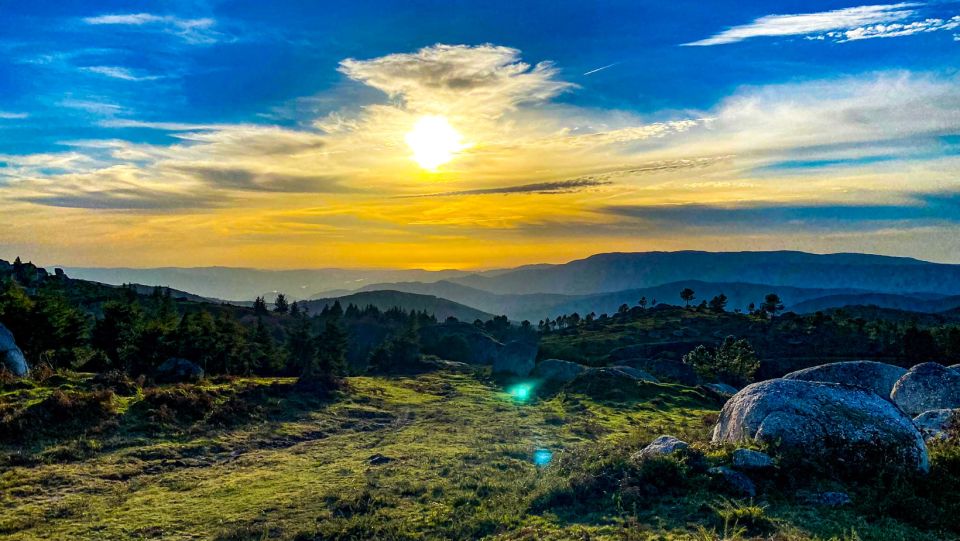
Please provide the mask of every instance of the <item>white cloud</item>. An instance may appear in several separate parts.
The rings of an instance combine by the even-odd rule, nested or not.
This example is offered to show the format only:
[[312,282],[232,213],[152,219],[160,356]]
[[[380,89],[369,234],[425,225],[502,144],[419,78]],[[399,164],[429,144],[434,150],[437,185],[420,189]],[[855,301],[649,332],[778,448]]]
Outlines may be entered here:
[[139,75],[133,71],[127,68],[115,66],[90,66],[81,68],[81,70],[88,72],[106,76],[112,78],[130,81],[147,81],[160,79],[160,76],[143,75]]
[[341,62],[340,71],[349,77],[386,93],[391,97],[401,99],[408,110],[426,113],[444,113],[456,112],[497,116],[522,104],[545,101],[575,86],[557,79],[557,71],[549,61],[532,66],[519,60],[519,50],[506,47],[490,45],[473,46],[457,45],[437,45],[421,49],[415,53],[393,54],[369,60],[348,59]]
[[147,13],[137,13],[135,14],[112,14],[83,18],[84,23],[91,25],[116,25],[142,27],[153,27],[163,32],[177,36],[186,42],[192,44],[211,44],[217,42],[220,37],[219,33],[213,30],[216,21],[211,18],[186,19],[167,15],[158,15]]
[[688,46],[708,46],[733,43],[756,37],[772,37],[809,35],[814,36],[826,33],[851,31],[856,29],[901,22],[916,16],[917,12],[914,8],[922,5],[917,3],[896,3],[898,4],[861,6],[816,13],[781,15],[768,15],[757,19],[749,24],[731,27],[709,38],[684,44]]
[[921,33],[932,32],[944,30],[952,30],[960,27],[960,16],[955,16],[949,19],[932,18],[906,23],[896,23],[869,25],[840,31],[826,33],[825,36],[836,40],[840,42],[844,42],[876,38],[885,38],[905,36]]
[[23,119],[29,117],[28,113],[3,111],[0,111],[0,119]]

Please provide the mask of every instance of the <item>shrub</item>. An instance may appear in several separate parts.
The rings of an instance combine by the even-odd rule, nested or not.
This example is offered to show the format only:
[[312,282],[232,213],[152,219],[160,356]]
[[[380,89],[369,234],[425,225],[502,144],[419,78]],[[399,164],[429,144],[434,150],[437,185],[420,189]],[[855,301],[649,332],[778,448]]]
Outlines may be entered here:
[[194,422],[203,418],[213,410],[218,393],[214,390],[187,384],[181,384],[170,387],[151,387],[144,390],[144,398],[138,405],[144,412],[148,420],[154,423],[165,424],[177,423],[181,424]]
[[57,389],[41,401],[22,409],[7,409],[0,420],[0,440],[19,441],[38,439],[44,437],[65,437],[81,432],[94,430],[117,414],[117,406],[114,393],[108,389],[89,392],[75,391],[64,391]]

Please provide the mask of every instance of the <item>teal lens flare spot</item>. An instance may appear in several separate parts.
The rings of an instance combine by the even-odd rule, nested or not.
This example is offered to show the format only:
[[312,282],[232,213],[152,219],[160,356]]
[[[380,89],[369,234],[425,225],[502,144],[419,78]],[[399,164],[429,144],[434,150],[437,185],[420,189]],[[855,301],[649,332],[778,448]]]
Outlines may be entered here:
[[541,467],[545,467],[551,462],[553,455],[552,451],[544,448],[536,449],[533,455],[533,461],[536,466]]
[[533,385],[529,383],[519,383],[521,384],[516,384],[508,388],[508,393],[516,400],[520,402],[526,402],[533,396]]

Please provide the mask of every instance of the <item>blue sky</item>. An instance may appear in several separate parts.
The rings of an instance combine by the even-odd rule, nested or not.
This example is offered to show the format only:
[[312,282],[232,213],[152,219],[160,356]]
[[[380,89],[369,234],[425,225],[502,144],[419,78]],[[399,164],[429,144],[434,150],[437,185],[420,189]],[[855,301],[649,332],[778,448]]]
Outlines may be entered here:
[[[191,255],[207,263],[262,265],[277,258],[268,245],[307,250],[281,261],[280,266],[311,266],[324,256],[348,266],[363,250],[331,231],[364,231],[393,257],[357,263],[400,265],[402,254],[418,254],[415,264],[464,266],[563,259],[580,255],[569,235],[587,228],[609,249],[762,246],[828,251],[857,248],[855,235],[877,235],[869,249],[941,260],[956,259],[956,203],[924,207],[928,201],[949,201],[958,186],[957,66],[960,59],[960,2],[872,3],[844,2],[600,2],[536,1],[176,2],[37,1],[0,3],[0,196],[23,207],[28,216],[83,222],[91,233],[138,245],[181,241],[217,221],[224,208],[244,207],[280,224],[256,235],[242,222],[196,246]],[[459,159],[425,179],[393,159],[374,163],[371,153],[401,149],[403,125],[427,114],[442,114],[465,136]],[[133,250],[127,259],[98,259],[77,239],[39,238],[19,229],[0,230],[0,246],[75,263],[160,263]],[[495,144],[544,145],[548,134],[601,134],[612,138],[548,170]],[[457,88],[458,69],[484,62],[497,77],[496,97],[472,101],[484,75],[475,71]],[[324,156],[261,149],[275,135],[300,149],[327,149]],[[747,241],[744,232],[759,220],[780,236]],[[510,217],[493,218],[489,211],[494,195],[517,209]],[[479,244],[450,258],[436,256],[466,237]],[[224,172],[223,160],[249,156],[260,152],[258,159]],[[481,250],[493,237],[511,247],[491,256]],[[413,218],[443,214],[428,204],[456,207],[461,217]],[[850,206],[860,206],[839,223],[821,221]],[[653,171],[681,170],[684,178],[650,178]],[[443,92],[434,92],[431,69],[442,71]],[[537,134],[511,130],[523,123],[545,127]],[[786,126],[766,118],[800,123],[796,135]],[[351,150],[377,140],[351,160]],[[910,94],[923,103],[912,114]],[[722,234],[735,221],[738,236]],[[923,210],[891,211],[899,205]],[[660,199],[648,197],[660,185]]]

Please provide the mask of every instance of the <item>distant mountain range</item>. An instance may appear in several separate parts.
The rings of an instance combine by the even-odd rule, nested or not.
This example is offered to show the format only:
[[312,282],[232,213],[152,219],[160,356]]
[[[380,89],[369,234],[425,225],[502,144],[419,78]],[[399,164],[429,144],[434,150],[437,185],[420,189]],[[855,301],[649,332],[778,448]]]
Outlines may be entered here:
[[[823,255],[789,251],[757,252],[678,252],[604,253],[561,265],[543,264],[480,272],[408,270],[332,269],[276,271],[220,267],[137,269],[65,268],[69,276],[114,284],[131,283],[164,285],[208,298],[248,301],[257,296],[283,292],[291,299],[314,299],[317,306],[332,299],[389,308],[385,303],[404,301],[404,309],[439,309],[438,317],[452,315],[465,321],[503,313],[516,320],[537,320],[565,313],[612,313],[622,304],[635,305],[640,297],[679,305],[679,291],[687,286],[697,293],[696,303],[724,292],[730,310],[761,302],[766,293],[776,292],[790,310],[808,312],[848,305],[870,305],[901,310],[939,312],[960,307],[960,265],[931,263],[909,258],[846,253]],[[378,296],[356,296],[377,291],[385,293]]]

